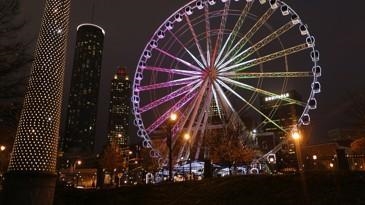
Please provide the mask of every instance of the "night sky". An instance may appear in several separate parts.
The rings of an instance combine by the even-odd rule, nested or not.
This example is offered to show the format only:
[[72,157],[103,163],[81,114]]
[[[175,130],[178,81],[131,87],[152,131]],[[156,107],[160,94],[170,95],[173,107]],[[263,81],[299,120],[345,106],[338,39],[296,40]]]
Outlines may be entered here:
[[[364,52],[365,44],[365,29],[364,25],[365,15],[363,1],[355,0],[341,1],[319,0],[287,0],[286,2],[299,14],[303,22],[308,24],[310,32],[316,37],[316,47],[320,52],[321,56],[320,63],[323,69],[323,75],[320,79],[323,92],[317,97],[319,104],[317,110],[311,112],[313,132],[312,138],[316,141],[324,140],[328,130],[339,127],[345,127],[345,111],[348,106],[345,96],[350,91],[365,91],[365,81],[363,80],[365,72]],[[70,34],[65,85],[65,92],[69,92],[71,70],[72,66],[77,25],[86,22],[98,24],[105,29],[106,33],[104,47],[101,84],[97,125],[98,135],[97,144],[105,140],[106,134],[110,84],[113,74],[119,65],[126,66],[129,73],[132,78],[137,63],[143,49],[158,26],[170,15],[189,1],[185,0],[144,0],[136,1],[114,0],[95,0],[95,6],[94,21],[92,22],[92,0],[87,0],[72,0]],[[39,30],[41,13],[43,9],[44,1],[28,1],[22,0],[22,14],[27,21],[23,34],[27,39],[36,37]]]

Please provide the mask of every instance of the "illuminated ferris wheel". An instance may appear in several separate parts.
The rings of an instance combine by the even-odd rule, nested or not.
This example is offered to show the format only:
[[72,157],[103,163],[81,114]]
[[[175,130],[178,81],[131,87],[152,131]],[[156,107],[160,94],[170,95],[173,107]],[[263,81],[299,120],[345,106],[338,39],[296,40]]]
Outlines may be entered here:
[[[269,123],[285,133],[290,132],[289,128],[278,124],[273,118],[278,107],[283,104],[293,104],[301,108],[294,127],[310,124],[309,110],[317,108],[315,96],[321,89],[320,84],[317,80],[321,75],[321,69],[318,65],[319,53],[315,48],[315,39],[310,33],[307,26],[293,9],[283,2],[278,0],[194,0],[179,9],[164,21],[147,44],[141,56],[135,73],[132,99],[135,124],[138,128],[138,136],[144,139],[143,145],[151,149],[151,156],[162,159],[166,159],[166,143],[156,143],[152,136],[167,125],[171,113],[176,113],[178,119],[172,128],[172,144],[176,159],[191,157],[197,159],[201,154],[201,147],[208,130],[218,129],[227,126],[240,125],[244,133],[249,133],[249,129],[258,128]],[[261,108],[264,100],[276,102],[269,111]],[[291,97],[286,92],[294,89],[300,95],[301,99]],[[245,118],[254,121],[255,127],[248,128],[244,122]],[[186,132],[190,137],[190,142],[181,140]]]

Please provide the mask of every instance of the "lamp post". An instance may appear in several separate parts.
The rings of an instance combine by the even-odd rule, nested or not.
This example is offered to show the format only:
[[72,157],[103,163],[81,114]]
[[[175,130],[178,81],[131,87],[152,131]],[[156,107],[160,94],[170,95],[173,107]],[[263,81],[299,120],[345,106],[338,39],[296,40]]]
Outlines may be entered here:
[[297,129],[294,129],[291,134],[291,136],[295,143],[296,154],[298,165],[298,171],[301,172],[302,172],[302,163],[301,156],[300,141],[302,137],[300,133]]
[[191,156],[191,135],[190,137],[189,133],[185,133],[184,135],[184,139],[189,143],[189,159],[188,157],[189,163],[189,178],[191,181],[192,172],[191,159],[190,154]]
[[[72,171],[74,174],[78,165],[79,167],[82,163],[82,161],[81,160],[75,160],[75,162],[74,162],[72,167]],[[76,174],[76,186],[75,184],[76,188],[78,186],[78,182],[79,180],[78,179],[79,177],[77,173]]]
[[129,175],[130,169],[130,163],[131,157],[133,153],[133,151],[131,150],[127,150],[126,165],[126,176],[127,174],[126,179],[126,181],[129,182],[129,177],[130,173]]
[[171,113],[170,116],[168,126],[167,144],[169,151],[169,158],[168,162],[169,170],[169,180],[172,181],[173,181],[172,174],[172,131],[173,125],[177,120],[178,117],[176,113]]
[[[2,155],[6,149],[6,146],[2,145],[0,145],[0,155]],[[2,176],[3,172],[3,169],[2,171],[3,164],[1,163],[5,163],[1,161],[2,158],[0,158],[0,173]],[[0,179],[0,183],[2,180],[3,179]]]

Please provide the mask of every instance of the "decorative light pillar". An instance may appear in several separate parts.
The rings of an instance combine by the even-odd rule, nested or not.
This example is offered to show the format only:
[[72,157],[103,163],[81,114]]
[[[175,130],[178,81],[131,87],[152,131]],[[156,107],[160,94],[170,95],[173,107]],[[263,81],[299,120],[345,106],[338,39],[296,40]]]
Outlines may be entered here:
[[53,200],[56,177],[56,164],[62,101],[64,72],[65,66],[70,7],[70,0],[46,0],[40,31],[34,55],[34,61],[32,65],[31,73],[25,97],[22,111],[12,152],[4,189],[5,193],[5,204],[53,204]]

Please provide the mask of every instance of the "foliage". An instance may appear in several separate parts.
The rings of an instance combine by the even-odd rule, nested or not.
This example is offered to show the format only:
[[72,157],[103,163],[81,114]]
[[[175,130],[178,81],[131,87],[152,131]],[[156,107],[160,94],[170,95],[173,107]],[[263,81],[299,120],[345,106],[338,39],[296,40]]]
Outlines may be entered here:
[[365,95],[362,90],[359,92],[351,92],[349,93],[347,98],[350,99],[349,110],[348,108],[347,112],[352,121],[351,125],[352,124],[355,127],[361,129],[365,129]]
[[19,30],[21,30],[24,25],[23,21],[19,22],[18,18],[19,4],[19,0],[0,0],[0,99],[12,99],[18,97],[22,97],[24,92],[23,87],[26,76],[27,70],[22,69],[32,61],[32,57],[28,53],[28,49],[29,43],[26,43],[18,37]]
[[362,137],[356,140],[351,143],[351,151],[356,154],[365,154],[365,137]]
[[252,161],[257,155],[256,151],[250,148],[244,144],[244,139],[242,135],[242,130],[238,128],[228,128],[220,133],[216,132],[211,134],[206,140],[207,145],[209,149],[210,159],[215,163],[220,163],[227,164],[230,166],[240,163],[248,163]]
[[150,172],[155,171],[159,168],[159,166],[157,160],[150,157],[150,149],[146,148],[142,148],[140,154],[142,161],[142,166],[145,170]]
[[[28,45],[18,38],[18,31],[23,27],[24,23],[17,20],[19,8],[19,0],[0,0],[0,126],[2,130],[0,134],[1,143],[6,143],[8,148],[9,153],[13,143],[21,109],[21,104],[19,100],[24,95],[23,87],[27,69],[22,69],[31,62],[32,58],[27,52]],[[3,161],[9,159],[1,159]]]
[[116,140],[112,140],[106,147],[99,161],[100,166],[105,169],[109,171],[113,171],[114,169],[118,169],[120,170],[125,168],[126,164],[125,162],[124,164],[123,151],[117,143]]

